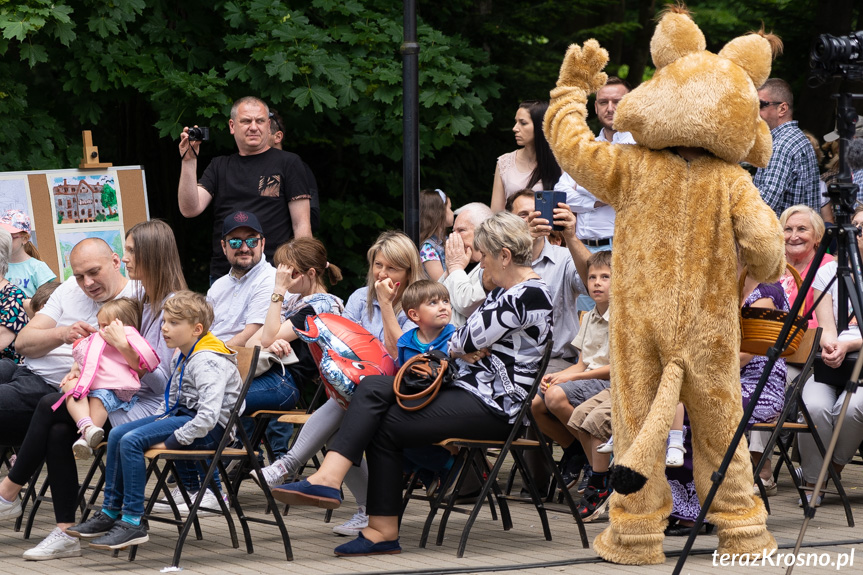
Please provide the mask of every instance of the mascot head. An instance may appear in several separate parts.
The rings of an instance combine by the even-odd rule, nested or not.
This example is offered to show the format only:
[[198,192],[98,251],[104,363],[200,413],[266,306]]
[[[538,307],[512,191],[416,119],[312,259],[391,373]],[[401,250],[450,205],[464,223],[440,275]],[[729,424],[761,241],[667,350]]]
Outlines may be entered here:
[[651,54],[656,70],[654,76],[624,97],[617,109],[613,125],[616,130],[631,132],[636,142],[651,149],[660,149],[679,146],[702,148],[731,163],[745,161],[757,167],[766,167],[773,149],[769,127],[760,117],[757,90],[769,77],[772,59],[781,49],[781,41],[775,36],[762,32],[750,34],[733,39],[717,54],[706,51],[706,39],[684,6],[670,6],[660,19],[651,42]]

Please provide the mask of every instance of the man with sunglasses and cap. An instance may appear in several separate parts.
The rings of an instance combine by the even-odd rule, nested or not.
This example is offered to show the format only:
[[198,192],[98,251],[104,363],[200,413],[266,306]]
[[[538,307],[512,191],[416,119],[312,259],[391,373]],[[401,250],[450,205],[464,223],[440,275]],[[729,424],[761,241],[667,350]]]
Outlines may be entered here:
[[189,139],[189,127],[184,128],[180,138],[181,171],[178,188],[178,202],[181,213],[188,218],[198,216],[212,203],[214,208],[213,251],[210,268],[211,282],[228,272],[229,264],[220,248],[220,227],[227,216],[238,209],[257,214],[271,242],[266,255],[271,258],[277,246],[295,237],[312,237],[312,230],[310,218],[312,193],[303,162],[298,155],[271,147],[269,136],[271,123],[268,105],[257,97],[243,97],[233,104],[228,124],[237,146],[237,153],[214,158],[207,167],[199,181],[197,177],[197,160],[201,142]]
[[793,95],[787,82],[778,78],[770,78],[758,89],[760,115],[770,129],[773,142],[773,152],[767,167],[758,169],[753,178],[753,183],[759,190],[765,202],[780,216],[784,210],[793,205],[804,204],[819,212],[822,202],[820,194],[820,177],[816,158],[812,145],[793,119]]
[[269,307],[276,270],[263,256],[266,242],[261,224],[254,213],[246,211],[238,211],[229,215],[223,222],[221,238],[221,248],[230,266],[230,271],[214,282],[207,294],[213,304],[215,318],[210,332],[233,348],[245,346],[246,342],[263,324]]

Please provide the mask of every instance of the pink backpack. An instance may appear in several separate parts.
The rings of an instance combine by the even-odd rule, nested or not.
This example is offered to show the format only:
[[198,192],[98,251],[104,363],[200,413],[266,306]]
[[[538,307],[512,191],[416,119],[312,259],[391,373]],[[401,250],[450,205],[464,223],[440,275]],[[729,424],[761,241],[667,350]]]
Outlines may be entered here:
[[[73,389],[65,393],[52,407],[55,411],[70,394],[77,399],[86,396],[90,389],[109,389],[136,390],[140,389],[140,381],[137,373],[127,364],[125,359],[117,349],[107,343],[97,331],[90,338],[77,384]],[[160,359],[149,343],[139,333],[134,327],[123,326],[129,344],[136,352],[140,359],[139,367],[151,373],[159,366]]]

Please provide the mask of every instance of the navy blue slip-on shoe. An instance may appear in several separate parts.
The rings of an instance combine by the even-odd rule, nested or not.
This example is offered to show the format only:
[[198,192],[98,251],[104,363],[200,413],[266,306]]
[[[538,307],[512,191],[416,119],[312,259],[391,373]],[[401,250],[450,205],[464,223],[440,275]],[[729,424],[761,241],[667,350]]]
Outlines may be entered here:
[[373,543],[364,537],[361,531],[355,540],[346,543],[339,546],[334,549],[335,556],[361,556],[391,554],[397,554],[401,553],[401,548],[398,539],[391,541],[385,541],[377,543]]
[[307,479],[293,483],[285,484],[271,490],[272,495],[277,501],[291,505],[315,506],[326,509],[335,509],[340,507],[342,499],[339,489],[325,486],[311,484]]

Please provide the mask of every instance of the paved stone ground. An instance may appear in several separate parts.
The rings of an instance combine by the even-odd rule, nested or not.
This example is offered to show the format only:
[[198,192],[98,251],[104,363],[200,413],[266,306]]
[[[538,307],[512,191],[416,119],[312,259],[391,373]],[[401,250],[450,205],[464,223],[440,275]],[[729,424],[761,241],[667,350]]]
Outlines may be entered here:
[[[511,505],[514,528],[507,533],[484,510],[473,528],[463,560],[455,557],[464,516],[453,514],[442,547],[435,546],[433,538],[426,550],[417,547],[426,512],[425,502],[412,502],[404,518],[401,535],[402,555],[347,559],[334,557],[332,548],[347,540],[331,533],[332,526],[348,519],[355,510],[350,499],[333,515],[333,523],[325,523],[322,509],[294,508],[286,518],[295,560],[288,564],[276,527],[252,525],[254,554],[247,554],[240,534],[240,549],[232,549],[223,517],[202,518],[203,541],[188,540],[180,564],[185,573],[203,575],[274,573],[331,574],[352,573],[454,573],[521,572],[547,575],[552,573],[629,574],[671,573],[684,540],[666,539],[665,548],[668,555],[665,565],[638,567],[602,563],[590,549],[582,549],[573,520],[561,511],[549,514],[554,541],[545,541],[534,507],[516,503]],[[0,530],[0,574],[45,573],[154,573],[170,564],[176,538],[175,527],[152,523],[150,533],[151,541],[140,547],[135,563],[127,562],[125,551],[116,559],[108,552],[85,548],[80,558],[38,562],[23,561],[21,553],[39,541],[53,528],[50,504],[40,508],[31,540],[24,540],[22,534],[13,532],[10,522]],[[828,496],[807,530],[805,552],[826,554],[820,559],[835,565],[796,567],[795,574],[836,573],[840,553],[854,553],[854,563],[839,571],[860,572],[863,567],[863,532],[848,527],[837,496]],[[769,500],[773,508],[768,525],[782,547],[792,547],[804,519],[787,472],[780,477],[780,493]],[[697,539],[695,551],[684,567],[683,574],[785,573],[784,566],[716,566],[711,555],[718,539],[713,535],[703,535]],[[843,476],[858,521],[863,521],[863,468],[850,465]],[[248,511],[260,516],[265,510],[257,487],[251,482],[244,482],[240,501]],[[607,519],[586,525],[590,542],[607,524]]]

